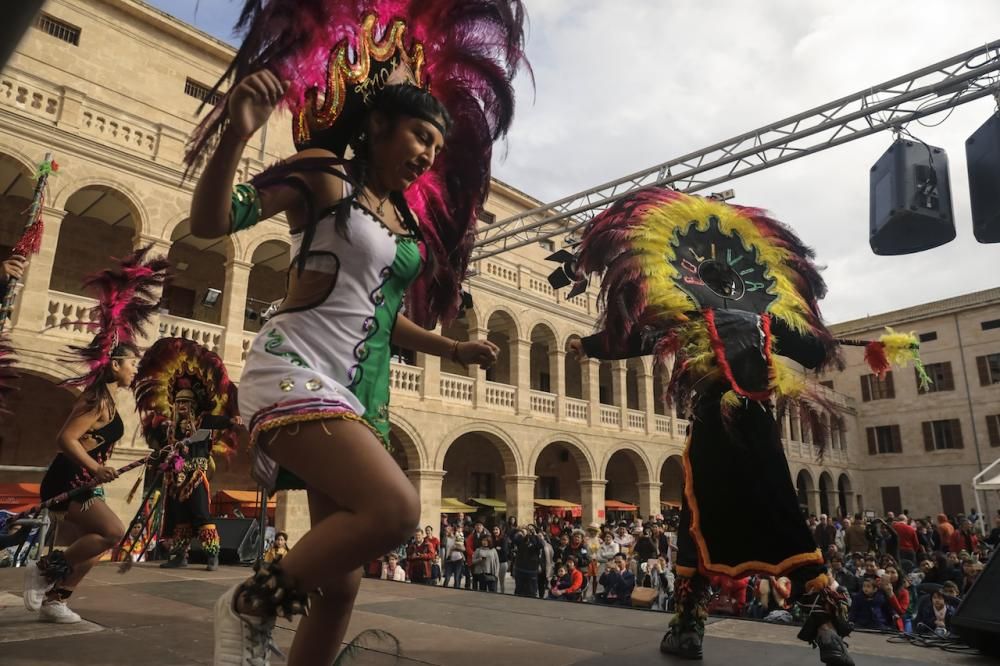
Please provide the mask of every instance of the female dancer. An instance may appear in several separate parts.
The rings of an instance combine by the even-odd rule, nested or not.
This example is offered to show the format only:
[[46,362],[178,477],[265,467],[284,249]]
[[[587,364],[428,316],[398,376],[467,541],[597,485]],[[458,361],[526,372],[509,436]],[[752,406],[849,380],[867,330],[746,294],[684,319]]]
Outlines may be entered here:
[[[331,664],[346,630],[364,564],[394,548],[419,524],[418,494],[387,450],[390,344],[488,368],[499,350],[489,341],[458,342],[419,327],[455,313],[461,277],[468,260],[475,215],[488,189],[490,144],[507,129],[513,102],[508,80],[520,56],[522,14],[517,1],[452,1],[388,3],[383,17],[377,3],[315,3],[308,8],[290,2],[248,3],[250,29],[233,69],[238,81],[195,139],[194,157],[214,134],[219,138],[196,187],[191,214],[192,234],[213,239],[283,212],[289,221],[294,256],[285,303],[254,340],[240,381],[240,412],[248,416],[255,449],[254,475],[268,488],[306,488],[313,527],[279,563],[261,565],[255,576],[231,589],[216,605],[215,663],[267,663],[267,644],[275,616],[306,612],[313,592],[311,613],[299,623],[288,664]],[[247,141],[283,99],[295,116],[296,156],[228,192]],[[330,55],[313,79],[317,51]],[[308,25],[334,27],[311,35]],[[400,313],[408,287],[407,315]],[[342,160],[349,143],[354,158]],[[425,87],[430,74],[434,95]]]
[[[41,482],[40,497],[44,501],[91,482],[107,483],[117,478],[116,470],[107,464],[116,443],[124,435],[124,425],[116,406],[115,393],[132,385],[140,353],[132,341],[156,306],[153,289],[162,284],[167,263],[161,259],[144,262],[146,250],[141,250],[114,269],[110,269],[88,279],[86,285],[99,291],[98,319],[100,331],[86,348],[71,348],[90,368],[88,374],[65,383],[84,387],[58,437],[59,450]],[[24,587],[24,603],[28,610],[40,612],[40,620],[61,623],[78,623],[81,617],[67,607],[66,601],[104,552],[116,546],[125,534],[121,520],[104,504],[104,489],[97,487],[51,507],[55,511],[65,511],[65,523],[77,536],[65,551],[54,550],[26,568]]]

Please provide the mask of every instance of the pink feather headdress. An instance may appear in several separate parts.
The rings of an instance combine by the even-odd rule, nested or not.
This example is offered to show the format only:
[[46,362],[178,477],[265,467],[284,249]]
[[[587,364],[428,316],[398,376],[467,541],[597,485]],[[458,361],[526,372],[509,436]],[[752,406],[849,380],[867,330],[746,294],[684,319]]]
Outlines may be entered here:
[[[293,133],[298,148],[320,145],[343,157],[347,147],[363,129],[368,101],[384,86],[403,81],[427,90],[446,108],[452,122],[444,149],[432,168],[405,192],[406,201],[419,221],[424,256],[434,256],[412,286],[407,302],[409,317],[426,326],[455,317],[460,306],[460,286],[470,259],[478,213],[489,191],[493,143],[507,132],[513,116],[514,96],[511,81],[519,67],[527,64],[523,52],[525,15],[521,0],[247,0],[236,28],[246,33],[240,50],[216,87],[231,79],[237,81],[260,69],[269,68],[291,84],[282,104],[293,113]],[[228,95],[224,95],[194,134],[187,156],[188,166],[193,165],[225,126]]]
[[147,259],[151,246],[136,251],[131,255],[121,260],[117,266],[106,269],[86,279],[83,286],[96,292],[98,303],[93,310],[92,321],[82,323],[97,333],[88,346],[69,346],[75,356],[87,366],[89,372],[65,381],[65,385],[88,387],[101,379],[115,354],[123,348],[136,354],[135,339],[142,334],[143,327],[158,307],[159,299],[156,289],[161,288],[167,275],[169,264],[163,257]]

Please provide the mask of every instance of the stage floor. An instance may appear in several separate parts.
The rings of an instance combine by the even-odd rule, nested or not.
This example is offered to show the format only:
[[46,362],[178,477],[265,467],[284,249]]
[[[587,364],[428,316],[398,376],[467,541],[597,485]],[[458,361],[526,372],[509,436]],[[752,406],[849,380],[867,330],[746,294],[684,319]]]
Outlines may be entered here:
[[[668,618],[667,614],[517,598],[512,596],[367,580],[362,585],[348,637],[370,628],[388,631],[401,641],[403,659],[364,650],[352,663],[457,666],[565,665],[596,666],[623,663],[639,666],[679,663],[659,654],[658,645]],[[164,572],[154,565],[138,565],[126,575],[118,575],[116,565],[98,566],[74,596],[72,606],[86,621],[75,625],[40,624],[23,607],[20,596],[22,569],[0,569],[0,664],[7,666],[77,666],[81,664],[165,666],[212,663],[212,605],[224,589],[245,576],[247,569],[226,566],[211,574],[197,567]],[[819,665],[818,654],[795,638],[795,628],[738,620],[714,620],[707,629],[704,665],[751,666]],[[855,633],[848,641],[858,666],[892,666],[910,664],[977,666],[995,663],[992,659],[888,643],[885,636]],[[274,639],[283,650],[290,644],[295,625],[280,623]]]

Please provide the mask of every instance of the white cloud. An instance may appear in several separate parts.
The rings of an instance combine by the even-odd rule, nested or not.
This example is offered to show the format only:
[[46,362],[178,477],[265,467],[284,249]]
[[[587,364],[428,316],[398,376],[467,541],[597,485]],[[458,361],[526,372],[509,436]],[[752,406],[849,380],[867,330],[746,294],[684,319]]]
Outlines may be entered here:
[[[496,165],[495,175],[541,199],[552,200],[672,158],[895,77],[998,38],[1000,4],[983,0],[950,3],[919,1],[900,3],[849,0],[838,2],[772,0],[751,2],[654,2],[650,0],[541,0],[529,4],[531,32],[528,50],[537,77],[533,104],[531,90],[521,81],[518,113],[504,160]],[[816,250],[831,291],[823,306],[829,321],[839,321],[1000,285],[1000,245],[979,245],[972,237],[964,156],[964,139],[990,115],[995,101],[986,99],[958,108],[939,128],[909,127],[918,137],[949,151],[958,240],[936,250],[903,257],[876,257],[868,247],[868,169],[891,143],[890,134],[877,135],[732,182],[739,203],[766,206],[797,230]]]

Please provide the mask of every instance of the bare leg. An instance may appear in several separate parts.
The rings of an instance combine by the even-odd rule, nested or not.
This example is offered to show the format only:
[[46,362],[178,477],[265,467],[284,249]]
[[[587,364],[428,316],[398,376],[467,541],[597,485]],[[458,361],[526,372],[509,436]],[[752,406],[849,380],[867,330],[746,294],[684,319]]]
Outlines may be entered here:
[[56,587],[73,591],[99,559],[104,552],[116,546],[124,534],[124,527],[116,515],[102,501],[94,501],[86,511],[81,510],[81,505],[75,502],[70,504],[70,508],[66,515],[66,520],[72,524],[80,536],[63,552],[67,561],[73,568],[73,572]]
[[[333,578],[323,589],[323,596],[313,598],[309,616],[302,618],[298,625],[295,637],[288,658],[288,664],[331,664],[340,650],[349,622],[362,574],[361,568]],[[310,521],[314,526],[339,509],[333,502],[318,493],[309,490]]]

